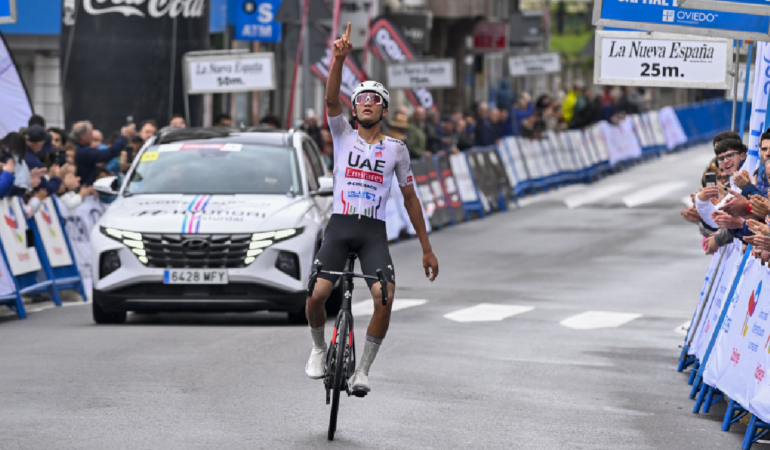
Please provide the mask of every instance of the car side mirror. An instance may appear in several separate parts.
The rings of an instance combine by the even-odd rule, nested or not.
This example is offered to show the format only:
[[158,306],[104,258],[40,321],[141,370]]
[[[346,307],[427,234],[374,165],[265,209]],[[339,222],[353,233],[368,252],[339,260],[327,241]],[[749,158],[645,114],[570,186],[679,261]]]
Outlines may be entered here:
[[320,177],[318,179],[319,187],[316,193],[317,196],[333,196],[334,182],[333,177]]
[[117,195],[120,188],[120,184],[116,176],[110,176],[99,179],[94,182],[93,187],[95,191],[103,194],[112,195]]

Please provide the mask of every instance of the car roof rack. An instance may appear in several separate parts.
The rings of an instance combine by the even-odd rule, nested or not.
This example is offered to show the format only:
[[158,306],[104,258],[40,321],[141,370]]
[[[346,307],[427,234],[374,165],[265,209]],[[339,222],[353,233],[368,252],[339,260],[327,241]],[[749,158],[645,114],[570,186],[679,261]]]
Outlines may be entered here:
[[188,128],[166,127],[159,131],[155,144],[166,144],[179,141],[188,140],[209,139],[229,137],[233,130],[225,127]]

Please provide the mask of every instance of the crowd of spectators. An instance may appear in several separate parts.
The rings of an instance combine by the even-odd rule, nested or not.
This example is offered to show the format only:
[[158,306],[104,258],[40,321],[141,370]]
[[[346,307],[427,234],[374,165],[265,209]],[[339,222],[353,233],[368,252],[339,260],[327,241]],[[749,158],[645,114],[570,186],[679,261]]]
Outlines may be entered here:
[[703,249],[706,254],[713,254],[720,248],[737,240],[741,241],[745,249],[746,244],[753,244],[752,252],[765,264],[770,260],[770,225],[767,171],[770,167],[770,129],[760,136],[759,167],[751,173],[744,166],[747,159],[747,147],[742,142],[739,134],[732,132],[724,132],[717,135],[713,141],[715,156],[704,172],[701,182],[703,188],[691,196],[694,205],[680,212],[684,220],[698,225],[702,236]]
[[[158,124],[150,119],[137,125],[133,124],[125,126],[118,132],[111,133],[106,137],[88,121],[81,121],[74,124],[69,134],[63,130],[55,127],[46,128],[45,118],[35,114],[29,120],[27,126],[16,132],[9,133],[0,140],[0,162],[2,169],[0,176],[0,198],[8,196],[22,196],[24,200],[26,214],[31,217],[48,195],[56,194],[65,206],[72,209],[77,207],[91,194],[107,204],[114,200],[113,196],[96,193],[92,184],[98,179],[110,176],[121,178],[125,175],[135,155],[146,141],[158,131]],[[168,125],[183,128],[187,125],[182,116],[174,115]]]

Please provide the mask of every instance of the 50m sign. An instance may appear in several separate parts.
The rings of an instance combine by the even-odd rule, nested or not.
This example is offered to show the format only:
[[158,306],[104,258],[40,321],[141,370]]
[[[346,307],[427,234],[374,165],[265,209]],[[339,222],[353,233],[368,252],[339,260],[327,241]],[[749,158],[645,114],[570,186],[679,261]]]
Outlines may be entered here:
[[725,39],[656,33],[604,31],[597,31],[595,57],[594,80],[595,84],[720,89],[727,89],[729,80],[728,66],[729,56],[729,42]]

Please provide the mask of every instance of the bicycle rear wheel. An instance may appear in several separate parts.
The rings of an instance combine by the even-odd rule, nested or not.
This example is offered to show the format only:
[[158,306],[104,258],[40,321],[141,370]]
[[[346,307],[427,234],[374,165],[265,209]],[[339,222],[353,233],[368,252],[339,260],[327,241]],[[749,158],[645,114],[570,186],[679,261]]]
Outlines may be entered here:
[[337,330],[337,341],[334,358],[334,374],[332,388],[332,398],[330,419],[328,431],[328,440],[333,440],[336,429],[339,402],[341,389],[346,380],[347,374],[347,370],[343,370],[347,364],[345,356],[345,352],[348,334],[348,322],[347,315],[343,314],[340,319],[339,326]]

